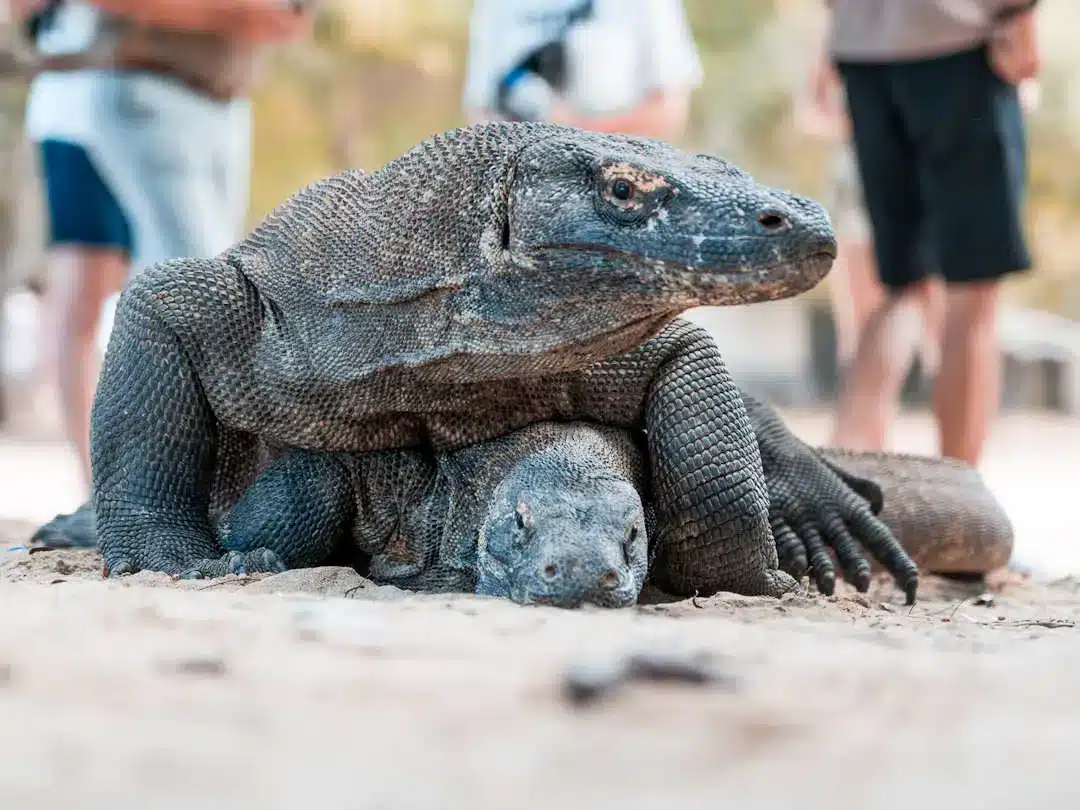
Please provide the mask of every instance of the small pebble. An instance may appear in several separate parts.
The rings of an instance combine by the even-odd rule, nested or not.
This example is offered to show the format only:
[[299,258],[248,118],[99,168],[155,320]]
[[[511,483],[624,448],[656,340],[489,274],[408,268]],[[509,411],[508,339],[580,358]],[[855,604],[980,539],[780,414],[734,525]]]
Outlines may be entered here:
[[995,605],[994,595],[989,592],[985,592],[974,600],[975,605],[986,607],[991,607]]
[[579,665],[571,668],[564,677],[564,693],[568,700],[575,705],[582,705],[592,702],[615,689],[623,682],[627,675],[627,669],[624,662],[608,662],[600,664]]
[[616,691],[631,681],[664,682],[677,682],[698,685],[714,684],[730,688],[734,687],[734,679],[720,670],[713,659],[707,655],[667,654],[652,652],[633,653],[616,660],[575,666],[566,673],[563,684],[564,695],[573,704],[579,706],[591,703]]
[[215,677],[221,677],[227,674],[227,668],[225,663],[221,658],[207,657],[193,657],[161,663],[159,668],[168,673]]

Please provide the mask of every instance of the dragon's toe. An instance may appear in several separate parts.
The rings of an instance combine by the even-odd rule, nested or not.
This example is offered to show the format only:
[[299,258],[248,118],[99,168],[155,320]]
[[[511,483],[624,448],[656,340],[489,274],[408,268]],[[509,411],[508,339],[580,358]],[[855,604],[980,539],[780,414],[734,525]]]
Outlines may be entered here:
[[110,565],[106,564],[103,573],[106,578],[118,578],[124,576],[135,574],[139,570],[134,561],[129,558],[123,558]]
[[179,575],[183,579],[202,579],[218,578],[230,575],[241,575],[261,573],[279,573],[288,569],[276,553],[268,549],[262,548],[244,552],[231,551],[216,559],[202,559],[191,564]]
[[231,552],[227,557],[227,564],[230,573],[241,575],[251,573],[280,573],[288,569],[275,552],[266,548],[260,548],[246,552]]

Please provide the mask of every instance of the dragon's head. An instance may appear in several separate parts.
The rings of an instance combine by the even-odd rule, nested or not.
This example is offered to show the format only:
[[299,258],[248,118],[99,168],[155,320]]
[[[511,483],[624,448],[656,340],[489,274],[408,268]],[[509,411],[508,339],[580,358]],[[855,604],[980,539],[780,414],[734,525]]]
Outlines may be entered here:
[[478,548],[478,594],[510,598],[519,603],[574,607],[589,604],[605,607],[623,607],[635,604],[647,574],[647,540],[645,514],[640,494],[629,481],[607,474],[582,474],[582,469],[556,451],[527,456],[512,469],[494,493],[480,533]]
[[562,298],[570,291],[595,300],[601,295],[607,306],[638,306],[650,311],[680,311],[694,306],[736,304],[790,297],[813,287],[828,273],[836,254],[835,237],[825,210],[817,202],[757,183],[750,175],[718,157],[688,154],[660,141],[558,128],[553,135],[533,141],[519,151],[509,176],[503,242],[505,267],[532,294],[541,294],[545,284],[556,285]]

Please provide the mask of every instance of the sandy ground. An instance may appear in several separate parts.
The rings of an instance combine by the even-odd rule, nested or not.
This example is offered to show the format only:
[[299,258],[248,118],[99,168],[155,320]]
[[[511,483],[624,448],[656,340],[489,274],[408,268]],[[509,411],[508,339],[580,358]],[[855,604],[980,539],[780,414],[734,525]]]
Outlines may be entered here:
[[[7,552],[0,566],[0,807],[9,808],[430,808],[767,808],[1013,808],[1041,801],[1080,807],[1080,788],[1073,774],[1080,723],[1080,584],[1077,534],[1063,505],[1079,491],[1075,455],[1080,429],[1075,422],[1019,414],[1001,422],[984,471],[1018,527],[1018,556],[1039,572],[1032,581],[995,581],[990,588],[927,581],[919,604],[909,611],[889,582],[876,582],[872,594],[763,600],[729,596],[616,611],[561,611],[466,597],[419,596],[332,579],[324,595],[289,593],[288,579],[232,578],[211,583],[178,583],[156,574],[105,583],[93,552]],[[0,540],[4,549],[25,539],[33,522],[79,503],[76,471],[58,444],[32,437],[0,439]],[[564,689],[575,671],[599,678],[627,655],[645,651],[712,656],[719,683],[629,683],[584,706],[572,704]],[[901,423],[896,444],[908,450],[933,450],[929,421],[912,416]],[[816,441],[828,427],[822,414],[789,414],[799,433]]]
[[[1074,807],[1080,795],[1073,773],[1080,708],[1074,675],[1080,665],[1080,579],[1003,585],[987,605],[976,590],[931,581],[922,602],[908,611],[888,583],[876,583],[871,594],[765,600],[730,596],[617,611],[562,611],[467,597],[410,596],[390,588],[361,587],[348,598],[266,592],[273,579],[233,578],[213,583],[178,583],[156,574],[103,583],[92,552],[9,553],[0,570],[0,738],[0,802],[5,807],[341,807],[362,808],[716,807],[734,801],[740,807],[1011,808],[1048,799]],[[625,655],[642,650],[677,655],[711,654],[720,683],[629,683],[586,705],[572,704],[563,690],[578,670],[598,676]]]

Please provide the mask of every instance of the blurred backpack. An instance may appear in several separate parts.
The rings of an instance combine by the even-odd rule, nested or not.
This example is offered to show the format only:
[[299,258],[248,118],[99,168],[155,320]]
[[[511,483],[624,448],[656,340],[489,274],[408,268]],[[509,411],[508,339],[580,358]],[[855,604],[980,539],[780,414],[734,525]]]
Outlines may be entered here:
[[23,26],[23,34],[30,43],[35,43],[40,33],[50,27],[55,20],[57,12],[64,0],[47,0],[40,9],[25,20]]
[[565,12],[557,27],[557,33],[552,39],[528,53],[501,77],[496,90],[496,110],[502,115],[512,120],[521,120],[531,117],[522,110],[522,105],[515,96],[515,92],[521,85],[522,79],[531,75],[543,80],[556,94],[565,91],[568,72],[567,67],[567,35],[574,26],[592,18],[594,14],[594,0],[584,0]]

